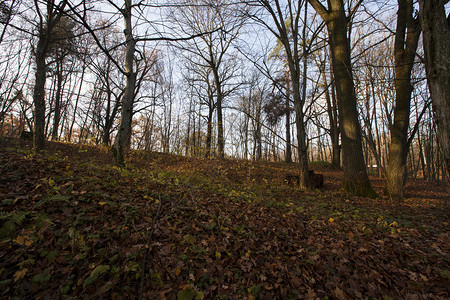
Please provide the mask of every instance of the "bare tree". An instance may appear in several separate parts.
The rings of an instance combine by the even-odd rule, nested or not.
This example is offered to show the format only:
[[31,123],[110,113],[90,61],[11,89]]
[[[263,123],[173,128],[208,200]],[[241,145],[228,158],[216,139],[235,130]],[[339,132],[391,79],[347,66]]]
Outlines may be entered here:
[[[216,86],[215,86],[211,68],[202,64],[202,58],[194,55],[185,57],[185,61],[184,66],[187,71],[184,75],[184,78],[188,85],[187,88],[188,95],[191,103],[194,96],[201,107],[206,107],[207,111],[205,118],[207,127],[205,145],[205,156],[209,158],[212,154],[213,118],[217,103],[215,99],[216,91]],[[189,113],[195,113],[191,109]]]
[[428,83],[431,95],[437,125],[440,144],[444,157],[448,173],[450,174],[450,75],[450,60],[449,56],[450,50],[450,28],[449,19],[446,18],[444,4],[448,3],[448,0],[419,0],[420,6],[420,18],[422,23],[423,35],[423,44],[425,55],[425,63]]
[[387,191],[391,198],[400,200],[403,196],[403,189],[406,179],[406,163],[408,150],[407,146],[409,122],[410,118],[410,106],[412,89],[411,76],[419,38],[421,31],[418,17],[414,18],[413,0],[398,0],[397,26],[395,36],[394,52],[395,60],[395,87],[396,95],[394,113],[394,120],[391,131],[391,140],[389,150],[389,156],[387,174]]
[[376,194],[371,185],[366,170],[362,148],[361,137],[361,132],[356,105],[356,98],[350,54],[350,45],[348,35],[348,30],[351,26],[352,17],[358,8],[362,1],[358,1],[356,5],[352,8],[348,7],[348,15],[346,14],[344,0],[329,0],[327,9],[322,3],[317,0],[308,0],[327,25],[330,45],[334,77],[336,84],[336,90],[339,112],[339,127],[341,132],[341,136],[343,157],[344,179],[343,187],[347,191],[356,195],[375,197]]
[[74,71],[75,63],[70,60],[66,67],[65,63],[69,55],[72,55],[75,59],[76,53],[75,46],[76,42],[74,38],[75,32],[75,25],[68,17],[63,16],[55,26],[52,32],[48,55],[51,61],[48,65],[48,72],[54,74],[56,83],[54,84],[55,90],[53,100],[54,100],[53,113],[53,126],[51,136],[52,140],[58,140],[58,132],[61,119],[61,111],[64,105],[63,104],[64,85],[70,78],[70,74]]
[[50,0],[45,2],[44,8],[37,0],[34,6],[38,17],[37,32],[38,40],[33,52],[35,60],[35,65],[36,69],[35,74],[35,83],[33,96],[35,111],[35,122],[34,143],[34,147],[39,150],[44,149],[45,145],[45,87],[47,68],[46,60],[48,56],[52,40],[57,40],[53,33],[54,30],[64,14],[64,9],[66,8],[68,1],[66,0],[60,1]]
[[[9,42],[2,44],[4,51],[0,59],[0,69],[2,70],[0,74],[0,135],[13,136],[17,130],[21,130],[25,129],[25,124],[28,120],[28,130],[32,130],[31,122],[26,115],[26,111],[30,110],[30,104],[25,97],[26,93],[27,79],[30,75],[31,63],[29,54],[30,50],[29,47],[16,46],[19,43]],[[14,108],[17,104],[22,108],[19,112],[20,123],[18,127],[14,128],[10,126],[8,116],[13,112]],[[6,127],[9,127],[7,131]]]
[[217,113],[218,141],[218,157],[224,157],[224,148],[225,142],[224,137],[223,106],[226,95],[231,92],[225,87],[229,81],[233,78],[237,69],[236,60],[230,53],[232,44],[238,37],[245,20],[238,12],[238,10],[230,6],[228,1],[197,0],[184,3],[188,6],[183,6],[174,11],[171,18],[178,23],[184,34],[191,35],[197,35],[203,32],[210,32],[207,34],[203,34],[198,38],[184,45],[178,44],[181,49],[199,58],[202,64],[210,68],[213,80],[215,95],[215,108]]
[[[85,1],[82,8],[78,8],[70,5],[71,11],[75,14],[77,19],[87,30],[91,34],[97,45],[105,55],[112,59],[115,66],[126,78],[126,82],[122,98],[120,123],[114,143],[113,149],[115,161],[118,166],[125,166],[125,151],[130,145],[132,130],[133,107],[135,98],[135,89],[137,85],[137,76],[139,72],[134,64],[136,55],[142,55],[142,51],[137,51],[137,43],[148,41],[174,41],[187,40],[204,35],[204,31],[193,33],[192,35],[179,37],[167,36],[162,36],[158,30],[157,36],[151,36],[147,30],[141,35],[136,35],[133,18],[139,19],[141,24],[152,24],[145,16],[144,9],[150,7],[156,8],[157,6],[148,5],[142,1],[124,0],[122,4],[118,4],[113,0],[105,0],[116,16],[111,20],[115,22],[117,15],[124,20],[124,40],[121,44],[125,45],[125,56],[123,64],[113,59],[110,53],[110,48],[105,47],[99,39],[96,33],[98,29],[91,25],[88,19],[88,12],[92,10],[94,6],[90,6]],[[134,13],[138,12],[138,18]],[[105,25],[100,26],[105,28]]]
[[16,14],[22,2],[22,0],[5,0],[1,2],[0,3],[0,22],[3,26],[3,27],[0,34],[0,44],[1,44],[6,34],[8,28],[13,18]]
[[251,14],[251,17],[267,28],[280,42],[283,46],[292,86],[292,95],[294,102],[295,115],[297,130],[297,136],[299,156],[300,183],[300,187],[309,189],[308,162],[306,136],[303,107],[305,102],[305,80],[302,81],[303,86],[300,85],[301,74],[300,59],[300,28],[300,16],[303,1],[299,0],[288,1],[284,7],[282,2],[277,0],[272,1],[264,0],[256,1],[265,12],[269,14],[270,18],[273,22],[273,26],[266,20],[255,14]]
[[[328,51],[327,50],[323,51],[320,51],[314,55],[315,61],[321,75],[322,83],[322,88],[324,89],[325,95],[326,105],[327,103],[326,109],[328,117],[329,127],[326,131],[329,131],[331,141],[332,155],[331,164],[333,168],[338,169],[340,168],[340,153],[339,136],[338,115],[338,111],[336,100],[334,80],[331,74],[329,75],[330,79],[328,79],[327,72],[327,65]],[[323,58],[321,53],[321,52],[323,53]]]

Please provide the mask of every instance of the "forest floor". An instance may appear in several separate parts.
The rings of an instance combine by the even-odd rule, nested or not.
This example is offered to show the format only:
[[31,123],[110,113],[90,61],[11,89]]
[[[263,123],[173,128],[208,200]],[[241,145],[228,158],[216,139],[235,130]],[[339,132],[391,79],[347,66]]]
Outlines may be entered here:
[[334,171],[322,166],[312,164],[311,168],[325,176],[325,189],[306,192],[284,183],[285,174],[295,172],[296,166],[283,163],[254,163],[246,161],[189,158],[166,154],[136,151],[128,155],[127,168],[121,169],[112,165],[112,155],[107,148],[47,142],[47,150],[39,153],[33,152],[29,143],[9,139],[0,146],[0,298],[39,299],[99,298],[118,299],[235,299],[444,299],[450,298],[449,237],[449,186],[418,180],[408,180],[405,201],[397,206],[382,196],[383,179],[372,177],[372,183],[381,198],[373,199],[351,196],[339,190],[343,175],[342,171]]

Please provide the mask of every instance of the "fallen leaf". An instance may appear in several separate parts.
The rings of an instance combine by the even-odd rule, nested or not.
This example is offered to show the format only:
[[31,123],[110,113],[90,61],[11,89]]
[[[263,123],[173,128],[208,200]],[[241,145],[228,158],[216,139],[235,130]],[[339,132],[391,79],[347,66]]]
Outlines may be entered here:
[[336,288],[333,292],[334,296],[338,299],[346,299],[348,298],[342,290],[338,287],[336,287]]
[[28,271],[28,270],[29,269],[25,268],[21,270],[20,270],[16,272],[15,271],[14,278],[14,282],[16,282],[25,277],[25,276]]
[[33,240],[30,237],[26,236],[17,236],[17,237],[14,241],[21,245],[28,246],[29,246],[33,244]]

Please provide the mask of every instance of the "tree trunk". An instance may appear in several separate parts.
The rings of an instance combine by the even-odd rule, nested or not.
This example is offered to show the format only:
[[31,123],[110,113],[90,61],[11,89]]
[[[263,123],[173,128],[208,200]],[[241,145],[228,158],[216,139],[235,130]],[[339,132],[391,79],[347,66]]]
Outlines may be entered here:
[[396,95],[394,113],[394,121],[392,125],[387,174],[387,180],[386,191],[391,198],[397,200],[403,198],[403,188],[406,181],[406,166],[408,149],[407,144],[410,113],[410,106],[412,89],[411,80],[411,75],[420,32],[418,20],[413,18],[413,7],[412,0],[407,1],[399,0],[397,5],[399,5],[394,49],[395,61],[395,87]]
[[58,130],[61,117],[61,110],[62,88],[62,83],[63,79],[62,72],[62,61],[58,60],[56,63],[57,73],[57,80],[55,98],[54,114],[53,123],[52,133],[51,138],[53,141],[58,140]]
[[333,68],[333,72],[336,84],[336,92],[338,101],[339,117],[339,126],[341,134],[343,157],[344,178],[343,187],[346,191],[356,195],[362,196],[377,197],[370,183],[365,166],[361,140],[361,132],[356,105],[356,100],[350,55],[350,48],[347,36],[348,19],[345,13],[343,0],[328,0],[329,6],[328,10],[317,0],[308,0],[326,22],[330,38],[330,44]]
[[185,156],[188,156],[191,145],[190,141],[191,139],[191,124],[192,106],[192,97],[190,97],[189,109],[188,118],[187,130],[186,134],[185,145]]
[[220,158],[224,158],[224,139],[223,118],[223,109],[222,111],[223,97],[222,88],[219,75],[217,68],[213,67],[213,73],[216,87],[217,99],[216,105],[217,109],[217,118],[218,134],[217,138],[218,152],[218,157]]
[[[303,52],[304,59],[303,68],[302,95],[300,95],[300,88],[299,83],[300,77],[298,72],[291,70],[291,74],[293,89],[294,107],[296,114],[297,139],[298,143],[299,163],[299,187],[306,189],[310,189],[310,184],[308,168],[308,155],[306,139],[306,131],[305,127],[304,120],[303,106],[305,102],[306,92],[306,88],[307,56],[305,46],[303,48],[304,54]],[[303,37],[303,44],[307,43],[306,42],[305,37]],[[297,70],[299,70],[299,62],[297,62]]]
[[126,76],[126,84],[124,94],[122,100],[122,109],[120,123],[113,150],[114,151],[115,161],[118,166],[125,166],[124,154],[126,147],[129,146],[131,137],[131,123],[133,114],[134,92],[136,81],[136,72],[133,71],[133,64],[136,42],[134,39],[132,31],[131,13],[132,5],[131,0],[125,0],[125,8],[123,12],[125,24],[124,32],[126,40],[125,68]]
[[290,108],[291,110],[290,103],[290,79],[289,74],[287,71],[285,75],[286,77],[286,100],[285,104],[286,108],[286,121],[285,125],[286,139],[286,145],[285,162],[288,163],[292,163],[292,154],[291,143],[291,139],[290,128],[291,130],[290,123]]
[[419,0],[420,6],[420,16],[422,24],[423,34],[423,44],[425,55],[425,64],[427,75],[428,84],[430,91],[438,131],[438,135],[448,174],[450,175],[450,75],[450,59],[449,55],[450,51],[450,29],[449,20],[446,18],[444,4],[448,1],[442,0]]
[[246,112],[244,115],[245,120],[244,123],[244,129],[243,127],[244,133],[244,159],[247,160],[249,155],[249,149],[248,145],[249,137],[249,116],[250,111],[247,107],[248,104],[243,104],[246,105],[246,108],[245,107]]
[[212,131],[212,125],[213,111],[213,107],[209,107],[208,111],[207,124],[206,146],[206,151],[205,155],[206,157],[210,157],[211,155],[211,149]]
[[322,78],[324,83],[325,93],[325,97],[327,104],[327,112],[329,120],[330,126],[330,135],[332,147],[332,160],[331,165],[333,169],[340,169],[340,156],[339,137],[338,118],[336,108],[336,101],[334,93],[334,84],[331,84],[332,94],[332,99],[331,99],[327,81],[325,73],[325,67],[321,68]]
[[[172,109],[172,95],[170,95],[169,105],[169,109],[167,118],[166,131],[164,142],[164,146],[163,151],[165,153],[169,153],[170,145],[170,139],[171,127]],[[194,145],[195,143],[195,133],[194,135]]]
[[46,71],[46,55],[48,42],[46,37],[41,33],[35,52],[35,60],[36,66],[35,79],[35,83],[33,95],[33,99],[35,108],[34,149],[41,150],[45,148],[45,93]]
[[[255,119],[256,126],[254,134],[254,141],[255,145],[254,152],[254,157],[255,155],[255,149],[256,151],[256,161],[260,161],[262,158],[262,138],[261,129],[260,118],[260,114],[258,113],[257,115]],[[260,111],[259,107],[258,109],[258,112]]]

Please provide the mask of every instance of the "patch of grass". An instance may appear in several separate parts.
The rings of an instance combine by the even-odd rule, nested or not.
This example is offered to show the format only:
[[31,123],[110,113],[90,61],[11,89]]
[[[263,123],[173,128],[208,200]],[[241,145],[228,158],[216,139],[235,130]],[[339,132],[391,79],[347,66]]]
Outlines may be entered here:
[[327,167],[331,166],[331,163],[327,161],[313,161],[309,162],[309,165],[314,166]]

